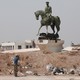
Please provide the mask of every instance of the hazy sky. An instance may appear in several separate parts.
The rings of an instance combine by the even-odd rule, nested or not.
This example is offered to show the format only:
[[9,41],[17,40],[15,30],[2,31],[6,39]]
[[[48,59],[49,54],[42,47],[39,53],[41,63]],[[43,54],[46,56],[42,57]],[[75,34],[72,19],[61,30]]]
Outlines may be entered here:
[[[77,44],[78,43],[80,43],[80,35],[79,37],[80,31],[80,0],[0,0],[0,42],[9,41],[19,41],[17,40],[23,41],[27,39],[29,40],[30,39],[37,39],[37,36],[36,35],[38,30],[40,26],[40,19],[37,21],[35,17],[34,12],[38,10],[44,10],[45,6],[46,6],[45,3],[47,1],[51,2],[50,3],[51,8],[52,6],[52,13],[53,11],[52,15],[59,16],[61,20],[61,26],[60,24],[61,29],[59,33],[60,37],[60,39],[66,40],[65,41],[65,46],[70,45],[71,42],[73,42]],[[45,25],[41,30],[40,32],[46,32]],[[49,26],[49,28],[49,33],[51,30]]]

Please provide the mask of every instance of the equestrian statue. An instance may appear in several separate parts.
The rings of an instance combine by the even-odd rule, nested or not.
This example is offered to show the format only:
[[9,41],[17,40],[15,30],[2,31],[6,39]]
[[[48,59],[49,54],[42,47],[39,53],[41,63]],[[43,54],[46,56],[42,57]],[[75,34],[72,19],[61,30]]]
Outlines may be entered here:
[[[48,26],[50,26],[53,32],[52,34],[49,34],[53,36],[51,39],[54,37],[54,38],[58,38],[59,37],[58,33],[60,30],[60,24],[61,22],[59,17],[57,16],[52,16],[52,9],[50,5],[49,7],[49,2],[46,2],[46,6],[47,5],[44,11],[43,10],[39,10],[35,12],[34,11],[36,19],[39,20],[39,16],[41,16],[41,25],[38,31],[38,34],[36,35],[39,35],[40,29],[44,26],[46,26],[46,34],[44,34],[48,36],[49,32],[48,34]],[[55,29],[56,27],[56,31],[55,33]]]

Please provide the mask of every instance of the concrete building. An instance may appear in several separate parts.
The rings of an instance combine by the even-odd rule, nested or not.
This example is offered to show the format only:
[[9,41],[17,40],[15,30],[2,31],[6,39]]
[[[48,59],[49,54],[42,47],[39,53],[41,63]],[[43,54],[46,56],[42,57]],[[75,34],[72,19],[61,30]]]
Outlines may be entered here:
[[35,41],[31,40],[26,40],[23,42],[15,42],[15,49],[22,49],[35,48],[36,46]]
[[3,51],[10,50],[22,49],[35,48],[36,46],[35,42],[32,40],[27,40],[20,42],[21,41],[15,42],[2,42],[0,45],[0,47]]
[[13,42],[5,42],[1,43],[1,46],[0,46],[2,50],[14,50],[15,48],[15,43]]
[[74,45],[76,44],[72,43],[71,46],[65,48],[61,51],[80,51],[80,44]]

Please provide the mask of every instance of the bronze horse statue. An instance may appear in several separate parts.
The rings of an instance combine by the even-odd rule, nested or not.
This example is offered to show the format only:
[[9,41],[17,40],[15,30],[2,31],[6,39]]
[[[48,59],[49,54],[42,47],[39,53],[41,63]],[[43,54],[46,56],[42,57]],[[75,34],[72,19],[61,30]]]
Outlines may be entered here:
[[43,27],[41,26],[46,26],[47,34],[48,32],[48,26],[50,26],[53,31],[53,33],[55,33],[55,29],[54,29],[56,26],[57,33],[56,31],[57,35],[60,30],[60,24],[61,22],[59,17],[58,16],[54,16],[48,17],[47,16],[43,10],[39,10],[35,12],[35,16],[37,20],[39,20],[39,16],[41,16],[41,25],[38,31],[38,34],[36,35],[39,35],[40,29]]

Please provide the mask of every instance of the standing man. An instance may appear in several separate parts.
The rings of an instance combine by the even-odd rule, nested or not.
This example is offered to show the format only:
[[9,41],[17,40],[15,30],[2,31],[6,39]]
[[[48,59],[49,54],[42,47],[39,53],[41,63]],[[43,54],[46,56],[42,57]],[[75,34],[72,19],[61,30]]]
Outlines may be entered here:
[[45,12],[48,18],[49,17],[50,18],[52,13],[52,9],[50,5],[49,7],[49,2],[46,2]]
[[19,66],[18,61],[20,60],[19,55],[16,54],[14,57],[13,61],[14,63],[14,76],[17,77],[18,67]]

